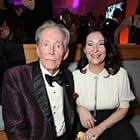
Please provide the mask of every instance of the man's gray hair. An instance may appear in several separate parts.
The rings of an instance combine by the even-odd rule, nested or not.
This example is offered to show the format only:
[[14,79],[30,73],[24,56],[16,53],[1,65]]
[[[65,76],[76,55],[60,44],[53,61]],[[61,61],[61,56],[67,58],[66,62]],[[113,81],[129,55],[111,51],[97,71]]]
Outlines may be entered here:
[[40,40],[40,36],[43,30],[47,29],[48,28],[56,28],[63,33],[64,37],[64,44],[66,48],[67,46],[66,50],[67,49],[69,44],[70,38],[70,33],[68,29],[63,25],[55,22],[51,20],[48,20],[46,21],[39,27],[38,28],[36,31],[35,38],[36,43],[38,44]]

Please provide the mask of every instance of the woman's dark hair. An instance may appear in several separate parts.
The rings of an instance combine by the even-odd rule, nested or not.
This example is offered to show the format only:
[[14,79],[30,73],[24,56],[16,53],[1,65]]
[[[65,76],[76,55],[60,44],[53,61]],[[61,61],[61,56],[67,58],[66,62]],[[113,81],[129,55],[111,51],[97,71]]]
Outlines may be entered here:
[[[109,74],[112,75],[116,74],[119,71],[120,67],[120,62],[117,50],[117,48],[111,40],[108,33],[104,28],[100,27],[96,27],[92,29],[91,28],[87,35],[87,37],[90,33],[99,32],[103,35],[104,39],[104,43],[106,50],[105,65],[105,67]],[[86,56],[84,52],[84,49],[86,45],[86,38],[84,42],[84,43],[81,48],[81,57],[78,63],[78,68],[81,72],[82,73],[86,73],[86,71],[87,70],[83,69],[88,63],[87,57]]]

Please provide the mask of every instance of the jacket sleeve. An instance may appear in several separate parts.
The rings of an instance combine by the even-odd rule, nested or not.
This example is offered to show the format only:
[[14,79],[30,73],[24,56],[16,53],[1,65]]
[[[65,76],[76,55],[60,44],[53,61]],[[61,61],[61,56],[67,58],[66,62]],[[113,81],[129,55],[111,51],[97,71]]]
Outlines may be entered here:
[[27,122],[25,122],[25,117],[23,113],[24,111],[25,113],[21,99],[20,89],[17,83],[17,82],[21,82],[17,80],[15,75],[12,71],[12,73],[8,70],[5,74],[3,83],[2,96],[2,97],[3,115],[5,127],[5,130],[8,137],[8,140],[30,140],[29,133],[29,127],[27,130]]

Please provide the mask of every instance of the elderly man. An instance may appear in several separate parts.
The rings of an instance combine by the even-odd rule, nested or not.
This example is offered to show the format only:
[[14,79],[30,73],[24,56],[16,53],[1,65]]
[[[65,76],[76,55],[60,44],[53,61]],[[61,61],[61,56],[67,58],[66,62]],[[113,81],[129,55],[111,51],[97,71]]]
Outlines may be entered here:
[[2,100],[5,128],[9,140],[68,140],[72,140],[72,133],[74,121],[75,109],[75,103],[73,99],[73,81],[71,73],[65,69],[62,64],[62,61],[66,59],[69,51],[68,46],[70,36],[68,31],[63,25],[57,24],[52,21],[47,21],[37,29],[35,37],[37,46],[37,52],[39,59],[39,61],[29,64],[21,66],[18,66],[8,70],[4,77],[3,92]]

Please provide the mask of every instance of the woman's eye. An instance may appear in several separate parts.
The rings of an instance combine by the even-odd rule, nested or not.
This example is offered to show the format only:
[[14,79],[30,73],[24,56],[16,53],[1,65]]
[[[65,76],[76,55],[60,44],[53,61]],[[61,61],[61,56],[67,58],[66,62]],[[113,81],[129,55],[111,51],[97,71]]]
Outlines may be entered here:
[[48,46],[47,42],[45,45],[44,43],[44,47],[48,47]]
[[104,47],[104,43],[100,43],[99,46],[100,47]]
[[91,43],[87,43],[87,46],[92,46],[92,44]]

